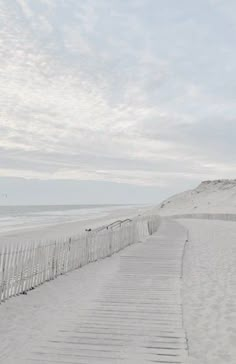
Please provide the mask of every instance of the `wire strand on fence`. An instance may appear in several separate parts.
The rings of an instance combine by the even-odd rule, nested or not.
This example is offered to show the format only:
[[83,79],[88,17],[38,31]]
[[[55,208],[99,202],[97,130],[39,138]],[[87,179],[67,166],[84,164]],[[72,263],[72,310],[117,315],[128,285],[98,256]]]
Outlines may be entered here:
[[99,229],[88,231],[82,235],[68,238],[62,241],[57,241],[47,244],[35,243],[13,246],[0,247],[0,303],[1,303],[16,295],[23,294],[46,282],[54,279],[58,276],[79,268],[87,264],[109,256],[132,244],[143,240],[144,237],[152,234],[157,231],[160,223],[160,218],[156,216],[137,217],[133,220],[118,221]]

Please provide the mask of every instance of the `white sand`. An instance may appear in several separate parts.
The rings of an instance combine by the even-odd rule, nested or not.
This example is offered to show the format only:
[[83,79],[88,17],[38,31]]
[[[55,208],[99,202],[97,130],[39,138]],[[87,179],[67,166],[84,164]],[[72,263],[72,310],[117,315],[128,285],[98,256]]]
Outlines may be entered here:
[[210,218],[219,220],[207,220],[191,219],[179,220],[189,231],[189,242],[186,247],[184,259],[183,300],[184,316],[184,324],[188,335],[190,356],[188,363],[193,364],[236,364],[236,237],[236,222],[220,221],[220,218],[224,219],[228,218],[234,220],[236,216],[236,180],[221,180],[217,181],[205,182],[193,190],[184,192],[168,199],[156,209],[160,214],[169,216],[185,214],[192,218],[197,214],[210,214]]
[[158,213],[164,216],[166,215],[170,216],[171,215],[193,213],[236,213],[236,180],[217,180],[219,181],[203,182],[195,189],[178,194],[165,200],[157,209]]
[[189,230],[190,236],[190,240],[186,248],[184,263],[184,284],[183,288],[184,320],[189,342],[190,358],[188,363],[195,364],[236,364],[236,250],[236,222],[230,222],[197,220],[177,220],[182,222]]

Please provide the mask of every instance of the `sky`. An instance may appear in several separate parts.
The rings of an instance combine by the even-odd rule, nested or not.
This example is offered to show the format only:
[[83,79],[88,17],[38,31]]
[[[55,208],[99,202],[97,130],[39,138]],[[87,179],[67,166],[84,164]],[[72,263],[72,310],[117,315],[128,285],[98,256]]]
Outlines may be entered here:
[[0,0],[0,204],[75,203],[155,203],[172,194],[194,187],[204,179],[236,178],[236,102],[236,2],[232,0],[12,0]]

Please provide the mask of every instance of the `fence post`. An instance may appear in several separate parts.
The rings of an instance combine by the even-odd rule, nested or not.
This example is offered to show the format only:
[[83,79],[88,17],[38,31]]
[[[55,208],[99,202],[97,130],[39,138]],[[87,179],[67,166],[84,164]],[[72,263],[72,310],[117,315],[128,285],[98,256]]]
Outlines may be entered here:
[[5,271],[6,252],[6,248],[3,248],[2,255],[1,253],[2,258],[2,262],[1,267],[2,265],[1,272],[2,274],[0,290],[0,303],[3,302],[4,302],[4,293]]

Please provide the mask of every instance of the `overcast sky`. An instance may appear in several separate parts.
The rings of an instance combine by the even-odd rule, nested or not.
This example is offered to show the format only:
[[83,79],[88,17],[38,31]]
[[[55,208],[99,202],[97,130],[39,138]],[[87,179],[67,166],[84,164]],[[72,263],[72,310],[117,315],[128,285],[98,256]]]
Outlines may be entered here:
[[[236,178],[236,46],[236,0],[12,0],[0,0],[0,190],[0,203],[30,203],[103,202],[102,188],[106,190],[107,202],[155,202],[170,194],[193,187],[202,180],[220,178]],[[37,185],[46,193],[37,196]],[[23,185],[30,197],[24,200]],[[60,185],[59,193],[54,191],[53,185]],[[73,183],[73,194],[67,197]],[[25,185],[19,178],[29,179]],[[87,190],[85,181],[89,181]]]

